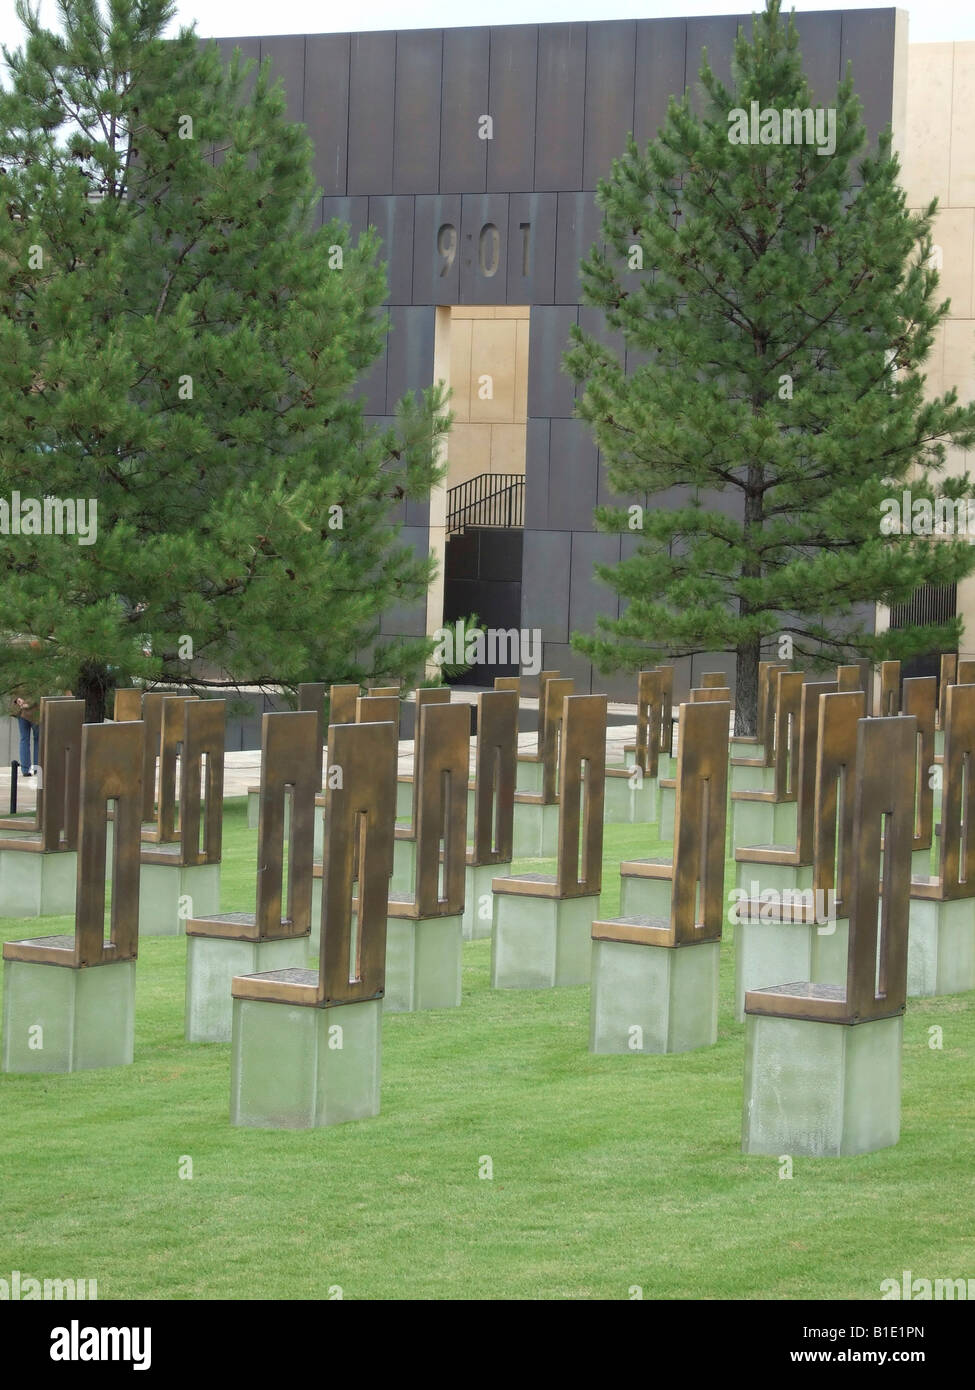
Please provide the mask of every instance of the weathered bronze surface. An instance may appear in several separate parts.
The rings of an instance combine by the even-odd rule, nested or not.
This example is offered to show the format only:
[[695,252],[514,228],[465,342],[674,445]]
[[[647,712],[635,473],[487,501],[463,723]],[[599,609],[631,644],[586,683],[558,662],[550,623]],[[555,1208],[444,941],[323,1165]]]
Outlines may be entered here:
[[837,693],[836,681],[803,682],[801,687],[797,789],[797,838],[794,850],[772,845],[740,847],[735,852],[735,860],[747,862],[785,863],[804,866],[813,864],[816,811],[817,752],[820,726],[819,703],[822,696]]
[[542,746],[543,779],[542,804],[555,804],[559,801],[560,775],[560,743],[565,699],[573,694],[575,681],[565,678],[552,678],[546,682],[544,701],[544,741]]
[[759,743],[765,744],[767,739],[771,742],[774,737],[773,725],[775,700],[777,692],[776,678],[779,671],[789,670],[788,663],[771,661],[759,662],[758,671],[758,697],[756,738]]
[[909,716],[859,720],[856,751],[853,861],[846,988],[802,982],[745,992],[745,1012],[847,1024],[854,1024],[903,1014],[906,998],[908,922],[913,804],[912,780],[904,772],[915,761],[916,722]]
[[142,699],[143,691],[139,688],[120,688],[115,690],[113,717],[116,722],[137,721],[141,719]]
[[417,799],[416,840],[416,891],[414,900],[390,900],[389,915],[422,918],[457,915],[464,909],[471,710],[469,704],[424,704],[418,712],[419,730],[414,788]]
[[725,672],[711,672],[702,674],[700,679],[699,688],[706,689],[727,688],[728,684]]
[[775,766],[775,745],[776,731],[775,714],[779,691],[778,674],[790,672],[788,663],[777,662],[759,663],[765,666],[763,685],[760,678],[759,692],[758,725],[762,731],[764,760],[764,766],[771,768]]
[[837,917],[848,917],[852,883],[852,853],[855,799],[854,779],[858,724],[866,716],[866,694],[859,689],[825,695],[819,702],[819,717],[813,850],[813,888],[824,895],[833,891]]
[[518,693],[513,690],[497,690],[478,695],[475,767],[473,849],[467,860],[474,865],[510,862],[512,854],[518,723]]
[[900,687],[901,665],[899,661],[890,660],[881,662],[880,673],[879,707],[876,714],[881,717],[890,717],[900,713]]
[[359,697],[356,702],[356,723],[382,723],[391,722],[395,725],[398,742],[401,706],[399,696],[379,696],[370,695]]
[[329,724],[356,723],[356,710],[360,687],[356,684],[331,685],[329,692],[329,701],[328,720]]
[[[312,876],[315,800],[319,785],[314,759],[318,733],[316,711],[265,713],[262,718],[261,775],[258,837],[256,913],[235,912],[187,920],[186,934],[259,941],[308,935],[311,926]],[[288,841],[288,874],[286,899],[284,888],[285,805],[290,790],[291,802]]]
[[376,686],[368,689],[368,695],[372,697],[381,698],[400,698],[402,693],[401,689],[399,685],[392,685],[388,686]]
[[[152,839],[161,844],[176,843],[179,837],[177,830],[176,772],[179,759],[179,747],[184,735],[184,708],[187,703],[196,702],[196,697],[162,695],[159,720],[160,731],[157,749],[159,759],[158,802],[154,809],[155,827],[151,832],[144,832],[144,838]],[[146,695],[144,702],[144,711],[150,696]],[[148,728],[150,720],[144,716]]]
[[521,678],[518,676],[510,677],[495,677],[494,684],[494,691],[500,691],[514,692],[520,697]]
[[938,879],[934,880],[913,880],[910,890],[913,896],[945,900],[975,897],[975,776],[975,685],[957,683],[947,689]]
[[[316,1007],[342,1006],[383,996],[385,985],[387,895],[392,871],[397,749],[397,728],[392,722],[332,725],[330,732],[330,760],[343,769],[343,785],[327,787],[324,829],[324,858],[319,971],[283,970],[233,979],[233,997]],[[352,901],[358,864],[359,891],[354,910]]]
[[0,846],[43,852],[68,851],[77,848],[81,749],[85,704],[82,699],[42,697],[40,711],[40,743],[39,750],[41,777],[36,796],[36,807],[33,822],[21,816],[0,818],[0,831],[28,832],[27,836],[0,841]]
[[646,776],[656,777],[658,773],[661,726],[660,713],[658,707],[661,682],[659,671],[649,670],[638,673],[636,741],[630,750],[635,753],[635,764]]
[[[603,695],[575,696],[570,694],[564,698],[558,721],[561,726],[561,743],[559,759],[559,779],[560,783],[557,875],[526,874],[493,880],[492,891],[555,898],[570,898],[598,894],[601,887],[603,824],[605,796],[607,697]],[[571,685],[571,680],[557,683]]]
[[659,694],[661,710],[660,753],[670,756],[673,754],[673,700],[674,668],[668,664],[656,668],[660,683]]
[[957,654],[947,653],[941,655],[938,694],[938,727],[941,731],[945,728],[947,688],[956,682],[958,658]]
[[652,860],[623,862],[620,873],[672,881],[670,919],[628,917],[593,922],[593,938],[641,943],[675,948],[697,942],[720,940],[724,914],[724,873],[730,702],[704,701],[680,706],[676,779],[674,854],[672,861]]
[[560,674],[558,670],[542,670],[538,676],[538,688],[537,743],[535,752],[518,752],[519,761],[537,762],[542,760],[543,754],[546,706],[545,695],[546,686],[550,680],[558,679]]
[[965,659],[958,659],[957,664],[957,675],[955,683],[960,684],[970,684],[975,683],[975,660]]
[[166,692],[143,692],[142,707],[142,720],[144,728],[142,758],[142,779],[143,797],[142,820],[145,825],[156,821],[156,797],[157,763],[160,756],[163,703]]
[[858,666],[849,664],[837,666],[837,681],[838,693],[853,692],[864,688],[861,683],[861,672]]
[[[83,725],[81,744],[80,803],[75,929],[74,936],[45,937],[4,944],[3,959],[55,964],[79,968],[133,959],[137,956],[140,877],[141,778],[140,774],[143,731],[140,721]],[[109,939],[105,940],[106,848],[109,802],[114,806],[112,886]]]
[[[170,696],[164,706],[163,720],[165,761],[167,734],[171,741],[173,767],[161,783],[160,815],[162,811],[162,789],[165,785],[172,793],[173,838],[143,848],[143,863],[176,863],[184,866],[217,863],[221,859],[225,738],[226,700],[201,700],[177,697],[175,708],[169,710]],[[178,754],[180,770],[179,825],[175,819],[175,790],[177,751],[181,745],[183,750]],[[206,769],[205,783],[203,779],[204,758]]]
[[784,669],[775,673],[776,695],[773,724],[774,739],[765,738],[766,759],[771,748],[774,773],[774,788],[770,790],[736,790],[731,793],[732,800],[781,803],[797,800],[800,732],[800,719],[803,673]]
[[931,848],[933,831],[933,806],[934,796],[930,773],[935,757],[936,677],[909,678],[903,682],[903,713],[917,719],[918,736],[915,783],[913,850],[922,850]]
[[325,717],[325,705],[329,687],[325,683],[315,682],[313,683],[299,683],[298,688],[298,712],[316,712],[317,724],[318,749],[317,754],[320,780],[326,734]]
[[690,691],[690,703],[726,702],[730,702],[731,691],[728,687],[711,686],[695,688]]

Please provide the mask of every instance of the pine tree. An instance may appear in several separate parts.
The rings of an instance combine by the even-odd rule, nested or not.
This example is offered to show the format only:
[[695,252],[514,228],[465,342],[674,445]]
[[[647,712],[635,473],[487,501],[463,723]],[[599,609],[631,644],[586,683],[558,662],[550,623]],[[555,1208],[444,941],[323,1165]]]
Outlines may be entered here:
[[[729,90],[702,60],[700,114],[688,94],[672,101],[658,137],[641,153],[632,138],[598,191],[605,248],[595,247],[583,267],[584,302],[600,307],[639,365],[626,372],[617,352],[576,328],[565,367],[586,389],[576,409],[591,427],[617,496],[646,495],[647,506],[597,508],[597,526],[638,535],[633,553],[596,571],[625,601],[619,620],[600,619],[595,634],[575,634],[572,643],[604,669],[632,670],[660,656],[723,650],[737,655],[736,730],[754,733],[758,662],[763,649],[815,666],[855,656],[900,658],[958,645],[961,621],[873,633],[873,605],[905,602],[924,583],[953,584],[975,568],[975,552],[963,537],[944,540],[891,531],[882,503],[909,487],[914,498],[931,498],[950,443],[967,449],[975,439],[975,406],[959,407],[955,390],[925,402],[922,365],[949,304],[938,300],[931,234],[934,201],[921,214],[908,213],[888,130],[870,154],[850,71],[836,92],[832,138],[828,108],[821,108],[820,127],[785,127],[783,113],[813,109],[793,22],[780,19],[780,0],[770,0],[749,38],[738,32]],[[939,480],[938,494],[954,499],[971,495],[967,476]],[[676,507],[653,507],[653,498],[673,487]]]
[[[374,232],[352,244],[348,226],[316,227],[310,140],[286,118],[284,95],[265,67],[254,74],[187,29],[164,41],[174,10],[170,0],[61,0],[62,32],[50,32],[21,0],[24,46],[4,53],[9,77],[0,104],[0,498],[22,517],[20,533],[4,536],[0,556],[0,687],[70,688],[88,700],[88,718],[103,718],[105,691],[114,679],[192,680],[204,686],[401,677],[415,673],[430,648],[426,639],[377,640],[381,612],[424,597],[432,564],[402,544],[390,516],[403,499],[423,497],[440,474],[440,444],[449,423],[442,386],[402,400],[393,430],[367,428],[355,384],[382,349],[385,279]],[[97,504],[97,539],[34,533],[44,498]]]

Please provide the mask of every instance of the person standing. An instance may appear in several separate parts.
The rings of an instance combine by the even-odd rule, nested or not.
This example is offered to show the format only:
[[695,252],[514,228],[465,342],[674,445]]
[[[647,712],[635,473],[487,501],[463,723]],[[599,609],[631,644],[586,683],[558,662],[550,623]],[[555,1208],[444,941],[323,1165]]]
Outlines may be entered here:
[[38,752],[40,700],[36,695],[20,687],[13,700],[12,712],[18,720],[20,736],[20,747],[19,768],[21,776],[33,776],[37,767]]

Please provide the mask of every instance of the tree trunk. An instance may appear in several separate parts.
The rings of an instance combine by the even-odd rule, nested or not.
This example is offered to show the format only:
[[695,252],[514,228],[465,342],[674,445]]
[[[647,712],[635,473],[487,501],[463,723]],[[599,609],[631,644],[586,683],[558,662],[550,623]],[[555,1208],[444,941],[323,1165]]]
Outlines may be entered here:
[[105,720],[108,694],[115,684],[115,680],[104,663],[91,661],[83,664],[78,673],[74,690],[74,696],[85,700],[85,723],[99,723]]
[[735,736],[755,736],[757,731],[758,669],[761,654],[760,639],[757,638],[737,648],[737,662],[735,704]]

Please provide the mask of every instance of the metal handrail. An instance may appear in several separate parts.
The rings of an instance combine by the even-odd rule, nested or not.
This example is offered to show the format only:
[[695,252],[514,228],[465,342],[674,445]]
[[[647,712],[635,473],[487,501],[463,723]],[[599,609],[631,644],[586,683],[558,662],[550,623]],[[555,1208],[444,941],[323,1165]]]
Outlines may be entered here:
[[524,503],[525,481],[523,474],[497,474],[483,473],[448,490],[447,501],[446,531],[448,535],[461,532],[468,526],[519,528],[524,526]]

